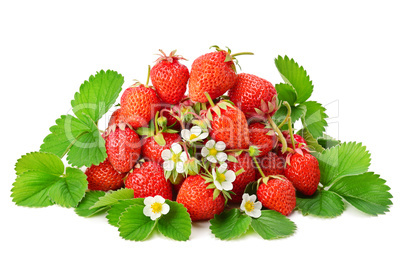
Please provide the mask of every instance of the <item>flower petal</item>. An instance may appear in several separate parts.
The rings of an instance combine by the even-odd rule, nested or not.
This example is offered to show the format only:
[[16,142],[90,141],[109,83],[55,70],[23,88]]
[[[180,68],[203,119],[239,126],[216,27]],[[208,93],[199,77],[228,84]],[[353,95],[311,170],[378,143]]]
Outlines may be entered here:
[[165,203],[165,199],[161,196],[160,195],[156,195],[154,198],[154,201],[162,204]]
[[171,159],[172,158],[172,154],[170,149],[166,149],[162,151],[161,155],[162,159],[166,161],[167,160]]
[[216,180],[214,180],[214,184],[218,190],[223,190],[223,188],[221,184]]
[[255,203],[257,197],[255,196],[257,195],[252,194],[254,195],[249,196],[249,200],[254,203]]
[[164,203],[162,206],[162,210],[161,213],[165,215],[166,214],[170,211],[170,206],[168,204]]
[[207,155],[207,160],[212,163],[217,163],[217,161],[215,157],[210,155],[208,157]]
[[151,220],[155,220],[161,216],[161,213],[152,213],[150,217],[151,217]]
[[202,132],[202,130],[200,126],[193,126],[190,131],[192,135],[193,134],[194,134],[198,137]]
[[229,191],[233,189],[233,185],[232,182],[227,181],[223,181],[225,182],[222,182],[222,186],[223,190]]
[[167,171],[171,171],[173,170],[175,165],[173,161],[171,160],[167,160],[169,161],[164,161],[163,164],[163,169]]
[[225,162],[227,159],[227,154],[223,152],[218,152],[220,153],[217,153],[216,157],[219,162]]
[[229,170],[225,173],[226,181],[231,182],[235,181],[236,177],[235,173],[233,172],[235,171]]
[[215,149],[219,151],[221,151],[225,150],[226,146],[226,144],[222,141],[218,141],[215,145]]
[[191,133],[190,130],[187,129],[183,129],[181,132],[181,134],[182,138],[188,141],[190,140]]
[[258,201],[254,203],[254,210],[261,210],[262,208],[262,203],[259,201]]
[[184,163],[182,162],[177,162],[176,165],[176,171],[179,173],[184,173]]
[[216,175],[216,170],[214,169],[212,169],[212,176],[214,180],[215,180],[217,176]]
[[207,157],[209,154],[209,149],[208,148],[204,146],[201,150],[201,154],[203,157]]
[[227,170],[228,164],[227,163],[223,163],[219,166],[218,171],[219,173],[223,173]]
[[244,193],[242,196],[242,200],[245,202],[249,201],[250,199],[250,197],[248,193]]
[[180,144],[176,143],[173,143],[171,146],[172,151],[176,154],[180,154],[178,153],[182,152],[182,148]]
[[151,206],[145,206],[143,209],[143,211],[144,215],[150,217],[152,214],[152,210]]
[[206,148],[211,149],[214,147],[215,143],[215,141],[213,140],[209,140],[205,145]]
[[254,210],[247,212],[245,213],[251,217],[255,218],[259,218],[261,215],[261,210],[254,209]]
[[180,160],[183,162],[186,162],[188,160],[187,153],[186,152],[182,152],[180,156]]
[[243,199],[240,206],[240,210],[245,211],[246,211],[245,206],[245,205],[247,201],[243,198]]
[[153,204],[155,201],[154,197],[149,196],[144,199],[144,204],[148,206],[149,204],[149,206]]
[[199,139],[203,139],[202,140],[206,138],[207,136],[208,138],[209,133],[208,132],[204,132],[199,135]]

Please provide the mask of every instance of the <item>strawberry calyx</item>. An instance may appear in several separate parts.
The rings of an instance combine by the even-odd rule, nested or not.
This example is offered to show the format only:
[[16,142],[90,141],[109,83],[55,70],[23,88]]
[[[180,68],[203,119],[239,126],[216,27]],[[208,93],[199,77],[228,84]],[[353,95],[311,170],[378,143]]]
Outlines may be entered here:
[[[264,120],[268,117],[266,116],[270,116],[272,117],[279,108],[279,101],[276,95],[274,95],[271,101],[267,102],[265,102],[262,98],[260,108],[254,108],[255,112],[251,113],[249,113],[249,115],[257,119]],[[288,119],[289,118],[284,119],[287,121]],[[279,127],[278,128],[282,127],[282,125]]]
[[166,55],[163,50],[159,49],[159,50],[161,54],[155,54],[160,57],[155,61],[155,62],[159,63],[165,61],[172,63],[176,60],[188,60],[186,59],[180,55],[176,55],[177,50],[175,50],[171,51],[169,55]]
[[149,126],[150,127],[142,127],[137,129],[137,134],[144,136],[147,138],[153,137],[155,141],[158,145],[162,146],[166,146],[166,142],[162,133],[175,133],[179,132],[177,130],[171,129],[166,126],[166,118],[164,117],[160,117],[159,115],[159,111],[157,111],[154,119],[150,121]]
[[284,181],[286,180],[286,177],[283,175],[268,175],[270,176],[263,177],[257,180],[257,189],[258,187],[261,183],[267,184],[270,179],[278,179]]
[[125,131],[126,127],[130,128],[131,130],[135,131],[131,125],[125,122],[118,122],[120,123],[116,123],[109,125],[103,134],[104,138],[105,138],[111,134],[111,133],[116,131],[117,128],[123,131]]
[[235,65],[237,65],[240,69],[241,71],[241,66],[240,66],[236,57],[242,55],[254,55],[254,53],[250,52],[241,52],[232,54],[231,49],[227,47],[226,46],[227,50],[225,50],[221,49],[218,45],[214,45],[209,48],[215,48],[218,52],[222,51],[226,52],[226,57],[224,62],[230,62],[232,63],[231,67],[235,73],[236,71],[236,69]]
[[211,121],[213,120],[212,112],[213,112],[219,117],[217,118],[221,117],[222,113],[222,109],[226,111],[229,107],[233,109],[235,109],[234,103],[229,100],[225,99],[221,99],[216,105],[214,102],[211,98],[209,94],[206,92],[204,93],[209,102],[210,106],[207,110],[206,114],[205,115],[208,120]]

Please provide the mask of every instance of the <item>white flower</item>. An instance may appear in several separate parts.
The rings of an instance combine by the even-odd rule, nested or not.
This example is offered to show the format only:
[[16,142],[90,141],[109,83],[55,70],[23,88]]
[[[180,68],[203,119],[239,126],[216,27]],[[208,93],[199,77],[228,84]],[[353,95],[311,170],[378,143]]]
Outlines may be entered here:
[[206,138],[209,134],[208,132],[203,132],[201,127],[199,126],[193,126],[190,130],[186,129],[184,129],[181,131],[181,135],[184,140],[190,142],[190,143],[202,140]]
[[184,173],[184,163],[188,160],[187,156],[185,152],[182,152],[182,148],[180,144],[176,143],[171,144],[171,149],[166,149],[162,151],[161,156],[163,160],[164,160],[163,165],[164,170],[169,171],[173,171],[175,168],[178,173]]
[[254,194],[250,196],[246,192],[242,197],[242,202],[240,206],[240,209],[245,212],[245,213],[251,217],[255,218],[259,218],[261,215],[261,211],[262,205],[260,201],[255,202],[257,197]]
[[165,199],[159,195],[154,196],[156,197],[145,197],[144,202],[145,206],[143,210],[144,215],[145,215],[151,218],[151,220],[155,220],[161,216],[162,214],[164,215],[168,213],[170,209],[169,205],[165,203]]
[[231,170],[227,170],[227,164],[223,163],[216,169],[212,169],[212,174],[213,180],[215,185],[218,190],[222,190],[229,191],[233,189],[233,185],[232,182],[234,182],[236,178],[235,172]]
[[215,142],[215,140],[209,140],[201,150],[201,154],[202,156],[208,158],[206,159],[212,163],[223,162],[227,161],[227,154],[222,151],[224,151],[226,147],[225,143],[221,141]]

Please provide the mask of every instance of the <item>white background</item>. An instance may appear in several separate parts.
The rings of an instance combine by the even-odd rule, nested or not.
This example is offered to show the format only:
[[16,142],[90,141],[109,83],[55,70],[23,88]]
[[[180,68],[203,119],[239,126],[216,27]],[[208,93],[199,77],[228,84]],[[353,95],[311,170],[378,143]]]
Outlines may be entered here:
[[[267,1],[136,1],[0,1],[0,29],[1,145],[0,192],[1,215],[0,242],[2,247],[0,261],[3,267],[82,267],[90,265],[94,267],[121,267],[146,265],[164,267],[190,266],[209,267],[262,265],[268,267],[291,266],[308,267],[400,267],[401,213],[400,130],[400,105],[402,48],[401,35],[401,5],[396,1],[336,1],[330,4],[326,1],[278,1],[274,4]],[[10,192],[15,176],[13,169],[17,159],[25,153],[38,150],[49,128],[60,115],[68,113],[73,96],[83,81],[100,69],[113,69],[124,75],[127,88],[135,78],[145,82],[147,68],[156,58],[155,54],[160,48],[168,52],[175,49],[190,61],[184,63],[189,67],[195,58],[209,51],[209,45],[230,46],[233,52],[252,51],[256,55],[239,57],[243,72],[256,74],[274,83],[281,82],[274,64],[274,57],[287,54],[305,67],[314,83],[314,92],[311,99],[326,104],[330,116],[328,132],[344,141],[361,141],[372,153],[371,170],[381,175],[392,189],[394,204],[386,215],[371,218],[349,206],[342,216],[329,220],[303,216],[297,211],[289,217],[299,226],[296,234],[290,238],[266,242],[256,235],[251,234],[235,241],[223,242],[215,239],[208,229],[208,223],[194,223],[190,242],[175,242],[155,234],[146,242],[129,242],[120,238],[117,229],[109,225],[103,217],[86,219],[75,215],[74,210],[55,207],[36,209],[17,207],[11,201]]]

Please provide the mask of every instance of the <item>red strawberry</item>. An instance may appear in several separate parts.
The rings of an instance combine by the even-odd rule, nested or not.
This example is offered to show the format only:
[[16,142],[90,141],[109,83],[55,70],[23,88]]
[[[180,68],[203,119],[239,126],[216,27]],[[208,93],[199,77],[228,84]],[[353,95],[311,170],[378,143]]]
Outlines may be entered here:
[[262,123],[257,122],[255,123],[251,123],[249,126],[249,130],[250,144],[257,147],[260,151],[259,155],[256,155],[259,157],[267,155],[276,145],[278,140],[275,134],[275,133],[270,126]]
[[257,197],[264,207],[279,212],[284,215],[287,216],[292,212],[296,205],[296,197],[295,188],[289,180],[283,176],[277,176],[273,177],[268,177],[267,183],[266,181],[265,183],[263,178],[257,190]]
[[[269,152],[266,156],[256,158],[265,176],[274,175],[283,175],[284,173],[284,161],[278,156],[274,153],[273,152]],[[261,177],[261,174],[258,172],[256,172],[256,177],[257,179]]]
[[[240,203],[242,200],[242,196],[247,185],[251,182],[255,181],[255,170],[253,165],[253,161],[249,154],[244,152],[237,156],[233,156],[237,159],[237,163],[228,161],[228,170],[234,171],[235,173],[243,168],[244,171],[238,175],[233,183],[233,187],[232,191],[236,194],[231,196],[232,199],[230,201],[234,203]],[[234,155],[233,152],[229,154]]]
[[148,160],[155,162],[159,164],[162,164],[163,160],[161,156],[162,151],[165,149],[169,149],[173,143],[178,142],[182,139],[181,138],[179,134],[175,133],[161,133],[166,143],[164,146],[159,145],[152,136],[145,139],[145,141],[142,147],[142,156]]
[[125,117],[122,115],[120,107],[119,109],[115,110],[112,114],[109,120],[108,127],[113,127],[113,125],[117,125],[122,123],[126,123]]
[[294,149],[293,146],[289,132],[290,131],[283,131],[282,133],[286,141],[288,148],[287,152],[283,153],[282,152],[282,145],[280,142],[277,147],[277,152],[278,156],[285,160],[288,164],[292,154],[297,153],[301,154],[305,153],[309,153],[310,151],[307,146],[307,143],[303,137],[297,134],[293,134],[295,145]]
[[156,90],[156,92],[161,99],[163,101],[170,104],[177,104],[183,97],[186,90],[186,86],[190,75],[188,70],[186,66],[180,63],[179,60],[184,59],[183,57],[175,55],[176,51],[172,51],[168,57],[161,49],[160,51],[162,54],[160,58],[157,59],[157,64],[152,67],[150,74],[151,81]]
[[255,107],[265,113],[267,113],[271,116],[276,112],[277,108],[276,102],[277,100],[277,92],[273,85],[268,81],[264,79],[257,76],[250,74],[242,73],[238,74],[236,83],[233,88],[230,89],[228,93],[230,100],[245,113],[246,117],[248,118],[256,114]]
[[318,160],[312,155],[308,153],[298,154],[300,153],[294,153],[290,158],[290,163],[286,165],[285,170],[285,175],[293,184],[296,189],[302,193],[306,195],[310,195],[314,194],[317,189],[318,185],[320,181],[320,172]]
[[[223,141],[226,145],[226,149],[248,149],[250,144],[249,135],[249,131],[247,121],[245,116],[243,112],[236,107],[224,101],[220,101],[216,106],[210,108],[212,116],[210,133],[210,137],[216,141]],[[225,109],[219,109],[222,104],[227,105]],[[214,111],[220,110],[220,115]]]
[[129,172],[133,167],[139,158],[141,151],[141,146],[140,139],[137,133],[129,127],[123,124],[119,124],[119,126],[113,125],[108,129],[108,133],[106,136],[106,151],[110,162],[117,171],[122,173]]
[[86,169],[85,173],[87,177],[88,185],[88,190],[98,190],[103,191],[116,190],[121,188],[124,184],[124,178],[126,175],[126,173],[120,173],[115,170],[107,158],[106,160],[98,165],[93,165]]
[[234,64],[235,56],[243,54],[253,54],[251,53],[243,53],[231,54],[231,50],[224,51],[215,46],[218,51],[209,53],[208,53],[197,58],[193,63],[191,69],[189,81],[189,95],[191,100],[195,102],[206,102],[208,101],[204,93],[206,92],[214,99],[222,95],[231,88],[233,87],[236,81],[236,69]]
[[165,179],[164,175],[164,171],[162,167],[158,164],[153,162],[145,162],[139,168],[135,168],[128,176],[125,182],[125,187],[134,190],[134,198],[146,198],[144,197],[159,195],[166,199],[172,200],[172,187],[170,182]]
[[225,205],[225,199],[221,193],[213,200],[214,189],[207,189],[208,184],[204,182],[207,182],[199,175],[190,176],[185,179],[179,191],[176,202],[183,204],[187,209],[192,221],[209,220],[213,218],[215,214],[219,214],[224,211]]
[[137,83],[133,86],[126,89],[123,94],[121,98],[121,113],[125,118],[130,125],[134,128],[138,128],[147,125],[149,121],[153,118],[157,111],[161,108],[160,104],[160,100],[155,91],[155,90],[145,85]]

